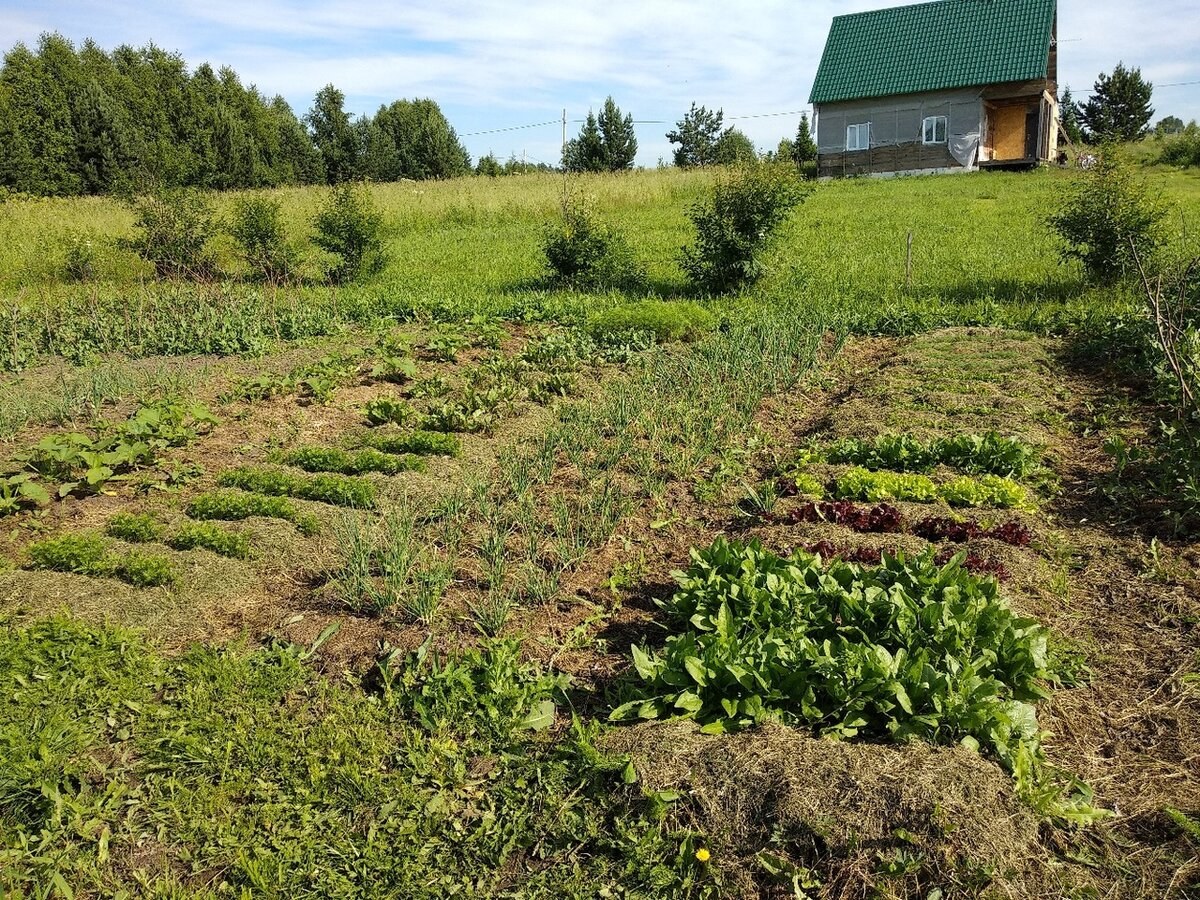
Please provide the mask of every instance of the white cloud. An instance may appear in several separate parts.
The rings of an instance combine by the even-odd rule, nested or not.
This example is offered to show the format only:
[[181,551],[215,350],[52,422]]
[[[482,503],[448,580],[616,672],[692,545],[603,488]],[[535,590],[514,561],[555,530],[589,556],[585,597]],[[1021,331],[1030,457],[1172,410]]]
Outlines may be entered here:
[[[638,119],[676,120],[694,100],[734,116],[803,109],[832,16],[889,4],[875,0],[796,2],[769,0],[734,5],[716,0],[617,0],[564,3],[560,0],[411,0],[405,3],[352,2],[187,0],[164,6],[113,0],[100,4],[47,2],[39,6],[0,0],[0,33],[31,41],[41,30],[59,30],[76,41],[91,35],[104,44],[154,42],[182,52],[188,60],[229,64],[266,93],[282,93],[302,112],[317,89],[330,81],[347,93],[348,107],[363,112],[398,96],[432,96],[443,104],[460,133],[555,119],[565,105],[570,118],[579,118],[610,93]],[[1059,6],[1060,80],[1085,95],[1097,75],[1121,59],[1160,83],[1200,80],[1194,49],[1200,42],[1200,23],[1192,4],[1171,0],[1134,4],[1105,0],[1063,0]],[[467,138],[475,156],[493,149],[502,155],[524,147],[551,162],[559,153],[557,128]],[[797,117],[738,119],[736,124],[765,148],[794,131]],[[1200,117],[1200,85],[1157,90],[1159,112]],[[669,154],[665,125],[639,127],[643,164]]]

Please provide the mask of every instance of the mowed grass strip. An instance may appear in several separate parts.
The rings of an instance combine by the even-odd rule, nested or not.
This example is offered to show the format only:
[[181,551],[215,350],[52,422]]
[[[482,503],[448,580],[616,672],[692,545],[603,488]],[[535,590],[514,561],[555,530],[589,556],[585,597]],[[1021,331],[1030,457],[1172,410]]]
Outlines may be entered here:
[[376,499],[376,487],[364,479],[351,476],[335,474],[302,475],[275,468],[263,467],[239,467],[222,473],[218,480],[221,487],[235,487],[246,491],[272,496],[297,498],[340,506],[368,509],[374,507]]

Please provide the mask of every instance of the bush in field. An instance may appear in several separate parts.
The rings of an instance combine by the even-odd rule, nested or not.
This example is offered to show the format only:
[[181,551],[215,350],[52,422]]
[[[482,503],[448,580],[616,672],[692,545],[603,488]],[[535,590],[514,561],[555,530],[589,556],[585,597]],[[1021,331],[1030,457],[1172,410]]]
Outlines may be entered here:
[[218,268],[207,244],[217,229],[211,204],[201,193],[189,190],[173,190],[155,194],[147,194],[133,201],[137,234],[125,242],[126,246],[154,266],[156,275],[161,278],[209,278],[216,274]]
[[334,186],[313,222],[315,230],[313,241],[321,249],[338,257],[339,261],[328,270],[329,278],[337,284],[369,277],[381,271],[386,263],[386,256],[383,245],[383,219],[374,204],[367,188],[361,183],[348,182]]
[[1063,259],[1079,259],[1090,277],[1106,285],[1135,272],[1133,244],[1143,260],[1149,260],[1161,242],[1160,224],[1166,212],[1163,207],[1116,157],[1114,149],[1110,146],[1102,150],[1094,167],[1085,173],[1060,210],[1050,217],[1049,224],[1057,233],[1063,245],[1061,252]]
[[710,312],[698,304],[685,302],[647,300],[617,306],[593,316],[588,322],[589,331],[597,338],[618,338],[638,333],[652,334],[657,342],[681,340],[686,341],[695,340],[714,327],[716,321]]
[[1175,136],[1163,139],[1159,161],[1164,164],[1182,167],[1200,166],[1200,128],[1194,120]]
[[695,244],[683,250],[682,266],[689,277],[700,290],[716,293],[734,290],[759,278],[765,270],[760,258],[772,234],[793,208],[803,201],[807,193],[792,167],[750,162],[719,177],[711,196],[694,206],[689,214],[696,231]]
[[61,242],[62,254],[62,271],[66,278],[72,281],[93,281],[98,277],[100,268],[104,260],[104,245],[102,239],[95,233],[88,231],[71,230],[64,235]]
[[294,247],[287,241],[281,216],[281,202],[265,197],[240,198],[235,204],[229,231],[237,245],[238,251],[253,276],[274,283],[292,280],[296,275],[298,255]]
[[579,196],[569,197],[564,201],[562,221],[547,226],[543,238],[543,250],[554,280],[563,284],[586,289],[636,287],[644,281],[645,275],[623,235],[600,219],[589,201]]

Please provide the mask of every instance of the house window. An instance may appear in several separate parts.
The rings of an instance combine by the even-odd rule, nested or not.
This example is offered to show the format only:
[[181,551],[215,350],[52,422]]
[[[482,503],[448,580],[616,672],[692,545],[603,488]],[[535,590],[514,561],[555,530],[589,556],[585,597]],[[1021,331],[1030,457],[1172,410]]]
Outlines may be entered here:
[[869,148],[870,144],[870,123],[861,123],[847,126],[846,147],[847,151],[865,150]]
[[928,144],[941,144],[947,142],[947,116],[930,116],[923,119],[923,143]]

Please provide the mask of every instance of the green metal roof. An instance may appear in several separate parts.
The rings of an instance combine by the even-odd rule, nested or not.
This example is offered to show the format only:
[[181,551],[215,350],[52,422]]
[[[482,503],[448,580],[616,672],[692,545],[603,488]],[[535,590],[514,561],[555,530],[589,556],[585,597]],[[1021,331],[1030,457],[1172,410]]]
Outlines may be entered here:
[[812,104],[1041,78],[1046,77],[1056,0],[940,0],[925,3],[834,17],[810,97]]

